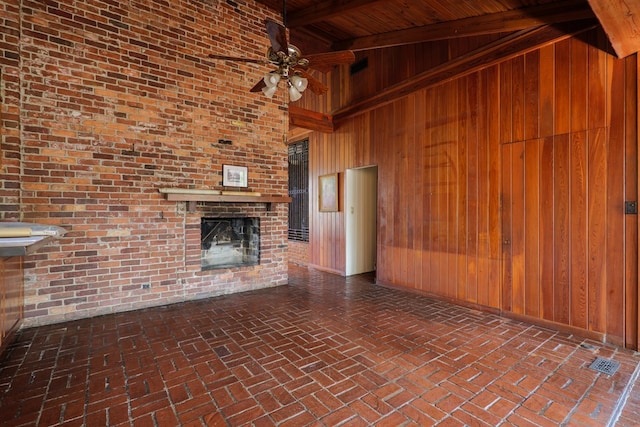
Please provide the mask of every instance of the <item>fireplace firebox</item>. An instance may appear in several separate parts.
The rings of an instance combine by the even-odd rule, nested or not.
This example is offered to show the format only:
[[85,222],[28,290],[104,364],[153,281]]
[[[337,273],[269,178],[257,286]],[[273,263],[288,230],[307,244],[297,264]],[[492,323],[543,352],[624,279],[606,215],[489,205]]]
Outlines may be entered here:
[[207,270],[258,265],[260,261],[260,229],[259,218],[246,217],[248,218],[201,218],[201,270]]

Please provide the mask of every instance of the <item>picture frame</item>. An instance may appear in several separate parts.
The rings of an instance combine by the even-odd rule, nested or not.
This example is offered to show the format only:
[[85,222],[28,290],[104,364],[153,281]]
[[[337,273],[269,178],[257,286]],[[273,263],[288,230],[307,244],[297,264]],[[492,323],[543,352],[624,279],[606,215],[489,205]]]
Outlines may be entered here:
[[248,187],[248,168],[243,166],[223,165],[223,186],[228,187]]
[[333,173],[319,176],[319,212],[337,212],[339,209],[338,186],[338,173]]

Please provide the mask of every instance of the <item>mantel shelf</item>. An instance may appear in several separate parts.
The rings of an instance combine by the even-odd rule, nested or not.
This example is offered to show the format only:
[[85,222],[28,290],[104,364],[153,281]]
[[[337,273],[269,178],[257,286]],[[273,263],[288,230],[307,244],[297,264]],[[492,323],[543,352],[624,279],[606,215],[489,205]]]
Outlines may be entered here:
[[197,202],[241,203],[265,203],[267,206],[267,210],[271,210],[271,203],[290,203],[292,198],[287,196],[249,195],[206,194],[201,191],[190,192],[187,190],[183,190],[179,192],[163,192],[168,201],[183,201],[188,202],[189,211],[193,211]]

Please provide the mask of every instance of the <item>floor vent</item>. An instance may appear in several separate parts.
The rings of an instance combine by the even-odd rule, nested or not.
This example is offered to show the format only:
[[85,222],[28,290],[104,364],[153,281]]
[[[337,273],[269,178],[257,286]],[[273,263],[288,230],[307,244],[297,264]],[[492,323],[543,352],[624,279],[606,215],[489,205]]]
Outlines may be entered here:
[[613,375],[619,369],[620,363],[613,360],[607,359],[599,357],[588,367],[591,369],[609,375]]

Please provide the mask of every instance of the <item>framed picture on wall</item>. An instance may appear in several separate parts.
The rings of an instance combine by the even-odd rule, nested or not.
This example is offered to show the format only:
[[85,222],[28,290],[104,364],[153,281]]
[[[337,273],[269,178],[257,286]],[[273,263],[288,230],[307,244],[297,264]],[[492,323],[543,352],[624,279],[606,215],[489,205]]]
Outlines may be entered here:
[[319,176],[319,211],[324,212],[334,212],[338,211],[338,174],[336,173]]
[[223,186],[232,187],[248,187],[248,172],[247,167],[239,166],[223,165]]

